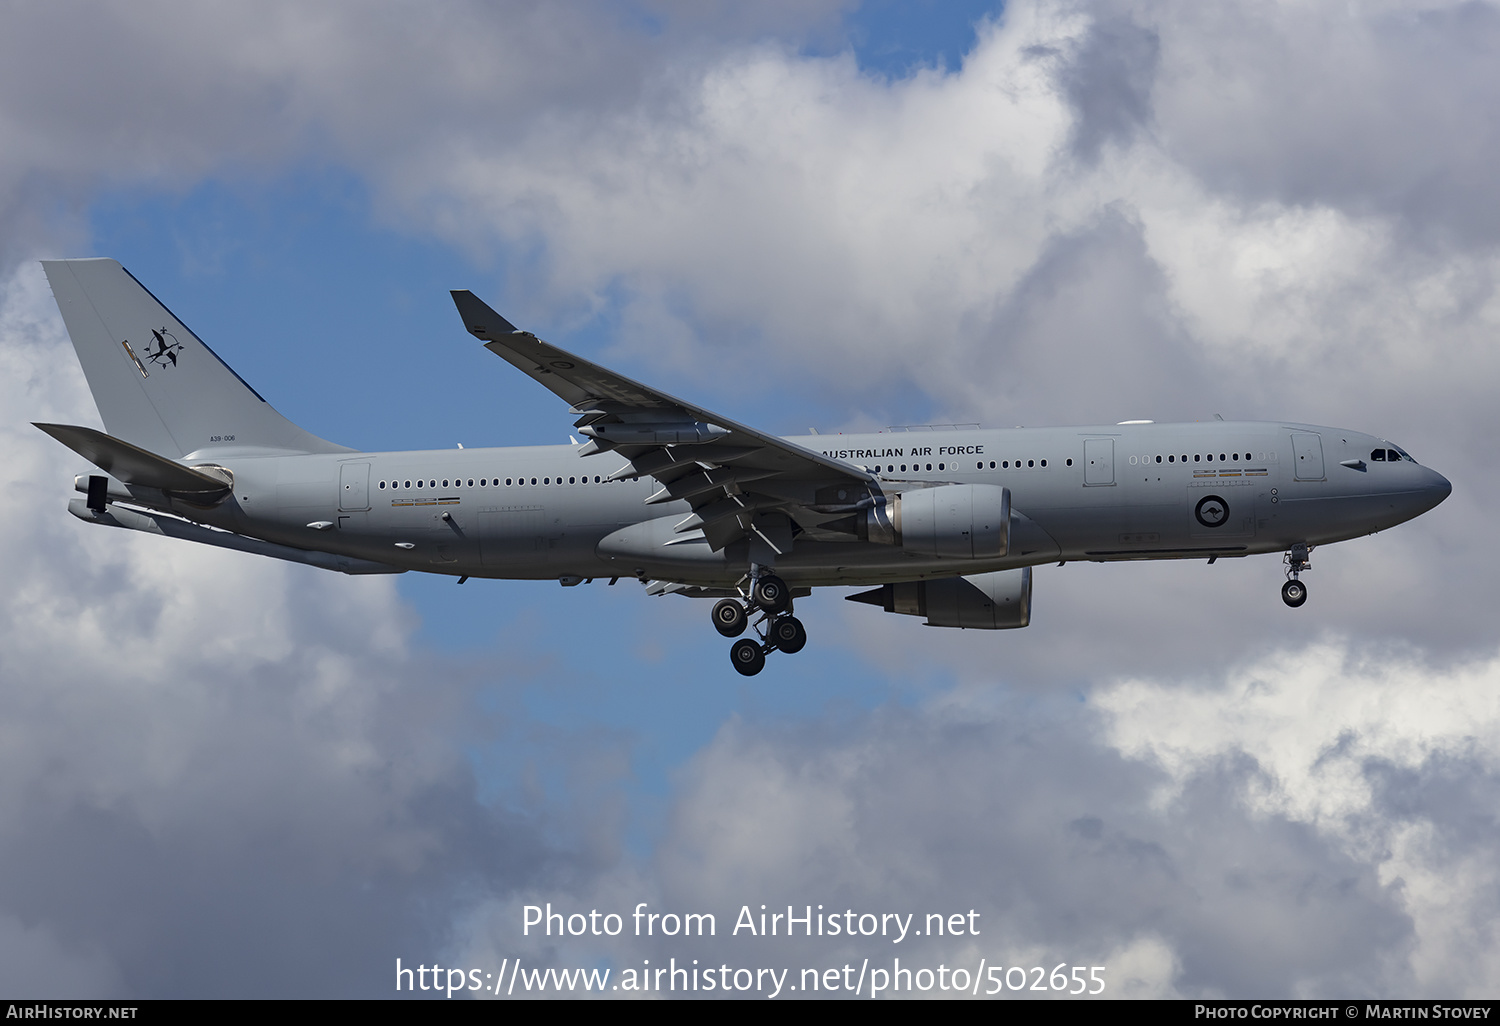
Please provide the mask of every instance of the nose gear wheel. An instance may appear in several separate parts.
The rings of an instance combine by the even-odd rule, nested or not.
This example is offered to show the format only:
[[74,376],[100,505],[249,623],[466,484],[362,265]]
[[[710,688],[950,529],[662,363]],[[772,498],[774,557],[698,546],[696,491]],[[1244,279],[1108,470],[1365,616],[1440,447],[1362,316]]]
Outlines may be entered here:
[[1297,543],[1284,556],[1288,579],[1282,588],[1282,598],[1287,607],[1298,608],[1306,602],[1308,592],[1306,585],[1299,580],[1300,574],[1311,567],[1309,556],[1313,547],[1303,543]]

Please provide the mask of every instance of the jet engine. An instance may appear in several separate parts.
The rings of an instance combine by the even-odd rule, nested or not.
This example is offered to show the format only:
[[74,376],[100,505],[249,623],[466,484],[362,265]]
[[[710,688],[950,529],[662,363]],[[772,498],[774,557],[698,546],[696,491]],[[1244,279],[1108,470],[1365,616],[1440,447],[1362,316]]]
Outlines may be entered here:
[[976,629],[1013,629],[1028,626],[1030,617],[1032,572],[1030,567],[967,576],[888,584],[856,595],[846,596],[849,600],[880,606],[888,612],[925,616],[927,625]]
[[895,493],[887,504],[867,511],[860,534],[871,541],[900,546],[907,551],[920,555],[968,559],[1004,557],[1008,551],[1010,520],[1010,497],[1008,488],[993,485],[952,484]]

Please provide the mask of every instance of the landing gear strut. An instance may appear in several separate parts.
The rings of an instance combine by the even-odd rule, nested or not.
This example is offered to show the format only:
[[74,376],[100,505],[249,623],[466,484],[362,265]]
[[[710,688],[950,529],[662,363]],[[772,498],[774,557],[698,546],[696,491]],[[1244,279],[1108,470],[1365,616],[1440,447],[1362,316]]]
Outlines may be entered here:
[[745,600],[723,599],[714,605],[712,616],[715,627],[722,636],[735,637],[745,632],[750,623],[750,612],[759,612],[760,616],[753,627],[760,640],[746,638],[736,642],[731,648],[731,661],[736,671],[745,676],[757,675],[764,667],[767,654],[778,650],[791,654],[800,651],[807,644],[807,632],[801,622],[790,614],[792,603],[791,590],[781,578],[773,574],[755,574],[747,587],[742,585],[741,592]]
[[1282,598],[1286,605],[1293,608],[1300,607],[1307,600],[1307,587],[1299,579],[1300,574],[1311,567],[1309,556],[1313,547],[1300,543],[1293,546],[1284,556],[1288,579],[1282,588]]

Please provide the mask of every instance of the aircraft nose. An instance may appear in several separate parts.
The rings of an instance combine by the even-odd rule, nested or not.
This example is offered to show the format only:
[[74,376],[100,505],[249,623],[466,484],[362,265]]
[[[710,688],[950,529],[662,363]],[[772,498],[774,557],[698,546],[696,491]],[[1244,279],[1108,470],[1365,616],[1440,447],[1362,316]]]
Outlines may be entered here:
[[1434,508],[1442,502],[1451,494],[1452,488],[1451,482],[1441,474],[1427,468],[1423,468],[1428,479],[1424,484],[1422,491],[1426,500],[1426,509]]

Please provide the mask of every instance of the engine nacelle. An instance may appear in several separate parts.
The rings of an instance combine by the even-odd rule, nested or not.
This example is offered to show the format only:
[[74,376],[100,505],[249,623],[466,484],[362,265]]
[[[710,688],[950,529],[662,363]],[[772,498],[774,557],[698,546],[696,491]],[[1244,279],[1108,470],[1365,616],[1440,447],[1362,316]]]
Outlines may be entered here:
[[967,559],[1004,557],[1008,552],[1010,520],[1010,496],[1008,488],[992,485],[955,485],[916,489],[895,494],[885,506],[868,511],[862,533],[868,540],[901,546],[905,550],[919,555]]
[[1013,629],[1028,626],[1030,617],[1032,572],[1030,567],[968,576],[889,584],[857,595],[848,596],[849,600],[881,606],[888,612],[924,616],[929,626],[981,629]]

